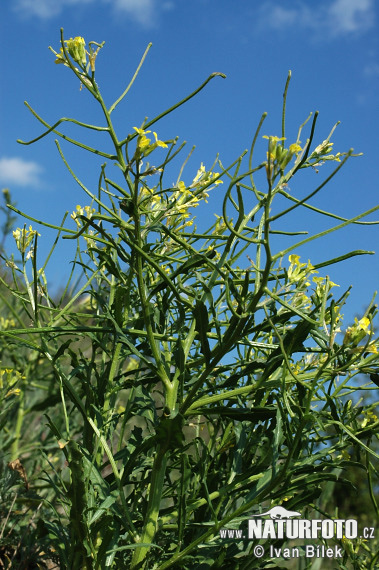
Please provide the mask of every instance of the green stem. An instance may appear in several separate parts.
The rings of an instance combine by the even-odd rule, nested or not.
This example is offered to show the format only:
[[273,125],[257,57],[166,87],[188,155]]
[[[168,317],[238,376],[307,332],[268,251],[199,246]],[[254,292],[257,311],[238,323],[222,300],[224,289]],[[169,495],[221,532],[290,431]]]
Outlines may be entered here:
[[135,549],[131,564],[131,570],[137,569],[148,568],[146,565],[146,557],[152,545],[157,531],[158,519],[167,461],[166,452],[166,448],[164,447],[158,450],[153,466],[149,494],[149,498],[144,528],[139,543],[150,546],[143,546]]
[[120,96],[112,105],[109,109],[108,111],[109,115],[111,114],[116,107],[122,100],[126,95],[130,89],[134,82],[141,68],[149,50],[151,49],[152,43],[150,42],[147,47],[139,64],[130,82],[125,90]]
[[19,456],[19,445],[21,437],[21,432],[23,423],[25,408],[25,397],[26,381],[22,380],[21,388],[18,402],[19,402],[17,413],[15,429],[14,434],[14,440],[11,447],[11,461],[16,460]]
[[282,135],[281,135],[284,140],[285,137],[285,127],[286,107],[287,95],[289,84],[291,77],[291,70],[289,70],[287,78],[283,95],[283,99],[282,120]]

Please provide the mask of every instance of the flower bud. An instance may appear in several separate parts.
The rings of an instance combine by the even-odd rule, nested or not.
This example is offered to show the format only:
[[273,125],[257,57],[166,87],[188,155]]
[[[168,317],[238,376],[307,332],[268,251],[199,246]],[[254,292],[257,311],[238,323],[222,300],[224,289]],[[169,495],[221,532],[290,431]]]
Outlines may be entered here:
[[68,52],[73,59],[83,67],[85,67],[87,62],[86,55],[85,45],[85,41],[83,37],[74,37],[76,38],[71,38],[65,42],[67,47]]

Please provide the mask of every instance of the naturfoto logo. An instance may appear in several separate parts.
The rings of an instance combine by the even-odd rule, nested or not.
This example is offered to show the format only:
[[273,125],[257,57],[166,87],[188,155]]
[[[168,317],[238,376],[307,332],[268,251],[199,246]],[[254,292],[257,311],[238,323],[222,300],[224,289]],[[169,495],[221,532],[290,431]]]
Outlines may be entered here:
[[294,518],[301,516],[300,512],[287,510],[283,507],[277,506],[264,513],[256,515],[249,520],[248,533],[249,539],[314,539],[322,538],[327,539],[335,538],[340,539],[344,538],[351,539],[357,538],[358,534],[358,525],[356,520],[350,519],[317,519],[311,520]]

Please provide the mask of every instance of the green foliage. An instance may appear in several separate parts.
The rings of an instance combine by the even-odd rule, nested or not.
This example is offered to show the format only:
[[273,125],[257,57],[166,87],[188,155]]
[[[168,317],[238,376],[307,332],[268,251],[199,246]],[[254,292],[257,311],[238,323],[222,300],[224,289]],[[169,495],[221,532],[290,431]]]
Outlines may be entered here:
[[[63,40],[56,61],[69,68],[102,108],[106,126],[95,126],[64,117],[51,126],[28,105],[33,115],[48,129],[31,143],[51,133],[120,167],[112,176],[106,163],[101,166],[97,192],[92,192],[73,172],[57,140],[58,150],[68,170],[91,202],[72,213],[74,229],[65,224],[67,212],[60,226],[39,222],[76,242],[75,269],[82,273],[78,289],[71,287],[76,275],[73,269],[60,300],[50,298],[44,264],[38,268],[38,231],[26,226],[13,231],[21,260],[7,259],[10,275],[2,280],[2,304],[11,317],[1,325],[2,362],[12,369],[2,396],[6,403],[13,389],[13,407],[2,407],[2,450],[13,462],[21,456],[28,482],[23,501],[29,505],[38,499],[49,516],[38,518],[38,540],[45,545],[39,561],[57,559],[61,568],[210,569],[278,568],[277,561],[255,558],[252,541],[221,539],[220,530],[245,528],[249,518],[278,504],[310,516],[349,518],[350,513],[339,512],[332,491],[351,486],[347,471],[357,467],[367,477],[374,524],[379,521],[374,491],[378,483],[376,394],[379,357],[372,324],[378,309],[371,301],[364,315],[343,333],[343,309],[349,291],[333,297],[334,282],[319,274],[327,266],[367,252],[357,250],[315,265],[300,262],[298,247],[350,224],[364,224],[360,219],[378,207],[347,220],[314,207],[308,202],[344,165],[354,152],[332,154],[331,134],[312,151],[317,112],[305,144],[300,143],[307,120],[299,128],[297,140],[285,148],[285,116],[288,81],[285,88],[281,137],[269,136],[267,154],[253,167],[253,153],[265,116],[261,118],[245,165],[244,153],[226,168],[218,159],[208,171],[202,164],[190,184],[182,179],[185,161],[173,186],[166,180],[165,171],[183,148],[176,139],[161,141],[149,128],[199,92],[216,74],[212,74],[198,89],[172,107],[119,140],[110,115],[127,94],[147,53],[125,92],[108,108],[95,81],[95,60],[104,44],[91,43],[87,52],[83,38]],[[291,211],[309,208],[340,222],[328,230],[312,235],[282,230],[282,218]],[[344,558],[333,562],[341,568],[375,568],[378,541],[335,540],[343,548]],[[329,161],[338,163],[333,172],[306,197],[300,200],[291,194],[288,183],[305,169],[314,169]],[[112,153],[85,145],[57,130],[67,122],[111,137]],[[222,211],[208,228],[195,226],[194,208],[203,208],[211,191],[223,193]],[[275,235],[284,234],[286,246],[274,252],[272,244]],[[155,167],[146,160],[154,152]],[[364,403],[357,401],[356,393],[364,394]]]

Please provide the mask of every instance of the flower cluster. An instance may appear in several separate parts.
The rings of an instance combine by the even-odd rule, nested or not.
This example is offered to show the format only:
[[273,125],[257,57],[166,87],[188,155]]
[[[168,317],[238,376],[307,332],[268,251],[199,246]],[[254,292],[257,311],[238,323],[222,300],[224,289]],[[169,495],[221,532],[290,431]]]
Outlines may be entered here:
[[[223,183],[223,181],[217,178],[219,175],[219,173],[211,171],[206,171],[205,167],[202,162],[197,172],[196,176],[194,178],[192,183],[188,188],[200,190],[205,188],[209,191],[214,187],[210,187],[212,183],[216,186]],[[208,198],[208,194],[203,190],[202,193],[202,197]]]
[[0,330],[4,331],[16,326],[14,319],[8,319],[1,316],[0,319]]
[[[20,253],[25,254],[26,250],[31,244],[34,240],[37,235],[40,236],[40,235],[35,229],[34,231],[30,224],[28,231],[24,225],[24,228],[18,228],[13,232],[13,236],[16,242],[16,246]],[[33,247],[31,247],[27,255],[27,259],[33,256]]]
[[304,310],[310,308],[312,304],[310,297],[306,294],[305,290],[310,284],[309,277],[312,273],[317,273],[308,259],[308,263],[300,263],[300,255],[293,254],[289,256],[290,265],[287,271],[288,280],[289,284],[296,284],[296,288],[294,291],[291,303],[295,308]]
[[[90,219],[96,211],[95,209],[88,206],[81,207],[80,205],[76,205],[76,210],[71,215],[71,217],[75,222],[79,230],[83,227],[83,218]],[[97,236],[97,232],[91,229],[89,229],[83,237],[86,243],[87,247],[87,252],[91,257],[94,260],[93,254],[90,253],[90,250],[96,248],[96,242],[94,238]]]
[[[85,68],[87,64],[87,52],[85,48],[85,41],[83,37],[78,36],[65,41],[67,51],[74,61],[79,64],[83,68]],[[53,50],[57,57],[54,63],[68,65],[66,56],[64,52],[63,47],[61,47],[59,54]]]
[[364,428],[368,425],[377,423],[378,421],[378,416],[370,409],[366,410],[363,410],[362,415],[363,413],[364,418],[362,422],[361,423],[361,427]]
[[326,160],[330,160],[340,162],[341,160],[341,156],[343,156],[347,153],[342,153],[330,154],[332,150],[334,144],[328,140],[324,140],[321,144],[317,146],[311,154],[308,160],[311,163],[312,167],[321,166]]
[[192,226],[194,222],[194,218],[191,218],[191,215],[188,211],[190,207],[198,207],[199,199],[195,196],[187,189],[183,182],[183,187],[178,191],[173,194],[175,201],[174,210],[177,215],[176,218],[182,222],[184,222],[182,228]]
[[216,185],[223,183],[223,181],[217,179],[219,173],[210,171],[206,171],[205,167],[202,162],[191,184],[187,187],[183,181],[179,181],[177,184],[177,190],[173,192],[173,198],[174,200],[173,209],[175,213],[180,215],[181,220],[187,220],[183,227],[189,226],[193,225],[193,218],[189,220],[190,216],[188,212],[189,208],[193,208],[197,207],[202,199],[204,199],[206,203],[209,196],[209,191]]
[[[359,343],[368,335],[370,339],[373,336],[374,332],[371,326],[371,322],[368,317],[364,317],[359,320],[356,317],[354,324],[350,327],[347,328],[343,341],[343,345],[349,345],[350,347],[357,348]],[[367,352],[377,353],[378,349],[375,343],[371,342],[365,348]]]
[[[86,87],[90,88],[93,86],[88,75],[89,68],[93,74],[95,71],[95,63],[97,55],[104,43],[100,44],[96,42],[89,42],[89,52],[85,47],[85,41],[83,37],[78,36],[68,40],[64,40],[65,48],[61,47],[59,52],[57,52],[49,45],[49,49],[55,54],[56,58],[55,63],[64,65],[67,67],[73,67],[68,56],[78,65],[80,69],[74,68],[79,75],[82,82]],[[96,50],[93,49],[92,44],[94,44],[98,46]],[[88,65],[87,62],[87,55],[88,57]]]
[[81,217],[85,217],[89,219],[91,218],[93,214],[96,210],[95,209],[88,206],[82,207],[79,205],[76,206],[76,211],[75,211],[71,214],[71,218],[74,220],[78,227],[79,228],[83,227],[82,226],[82,221]]
[[20,394],[20,389],[15,387],[18,381],[21,379],[25,380],[25,376],[16,370],[12,368],[5,368],[0,370],[0,390],[6,389],[5,398],[6,398],[12,395],[16,395],[16,396]]
[[[144,207],[145,211],[157,213],[164,212],[166,220],[169,225],[175,225],[176,229],[183,229],[193,225],[194,219],[189,212],[190,208],[196,208],[200,203],[203,198],[206,202],[209,195],[209,191],[215,186],[223,182],[218,179],[219,173],[206,170],[202,162],[191,184],[188,186],[181,180],[177,182],[173,189],[170,198],[161,192],[157,192],[145,186],[140,190],[140,205]],[[150,131],[145,131],[135,128],[139,135],[137,143],[137,148],[145,156],[157,147],[167,145],[158,140],[156,133],[154,133],[155,141],[153,144],[145,135]],[[178,223],[182,224],[179,228]]]
[[[307,288],[312,284],[309,279],[312,274],[312,282],[315,287],[314,292],[317,298],[321,300],[325,297],[325,293],[328,294],[331,288],[339,285],[333,282],[327,277],[321,277],[315,276],[318,272],[310,262],[310,260],[306,263],[301,263],[299,255],[293,254],[289,256],[290,265],[287,271],[288,281],[291,284],[296,284],[296,289],[293,300],[294,306],[300,308],[308,308],[312,305],[311,300],[303,290]],[[325,322],[328,323],[331,321],[331,315],[325,315]],[[336,316],[335,323],[340,319]],[[338,313],[338,307],[335,307],[336,313]]]
[[329,279],[325,277],[318,277],[314,276],[312,279],[313,282],[316,286],[315,290],[316,296],[320,299],[324,298],[325,292],[329,292],[332,287],[338,287],[340,286]]
[[267,175],[270,179],[280,171],[283,171],[295,155],[298,155],[302,150],[301,146],[297,142],[290,145],[288,149],[284,148],[282,141],[286,140],[285,137],[281,138],[274,136],[265,136],[262,137],[269,140],[268,145],[266,169]]
[[213,214],[215,215],[217,219],[214,227],[213,234],[222,234],[226,231],[227,227],[227,226],[223,217],[216,215],[218,214]]
[[308,263],[300,263],[300,255],[293,254],[289,256],[290,265],[287,271],[288,279],[290,283],[294,283],[302,285],[309,286],[311,282],[307,281],[310,274],[318,273],[308,259]]
[[154,137],[156,142],[151,143],[151,139],[145,136],[152,131],[146,131],[140,128],[134,127],[132,128],[138,133],[136,154],[137,154],[139,158],[143,156],[146,157],[158,147],[167,148],[167,144],[164,142],[158,139],[157,133],[153,132]]

